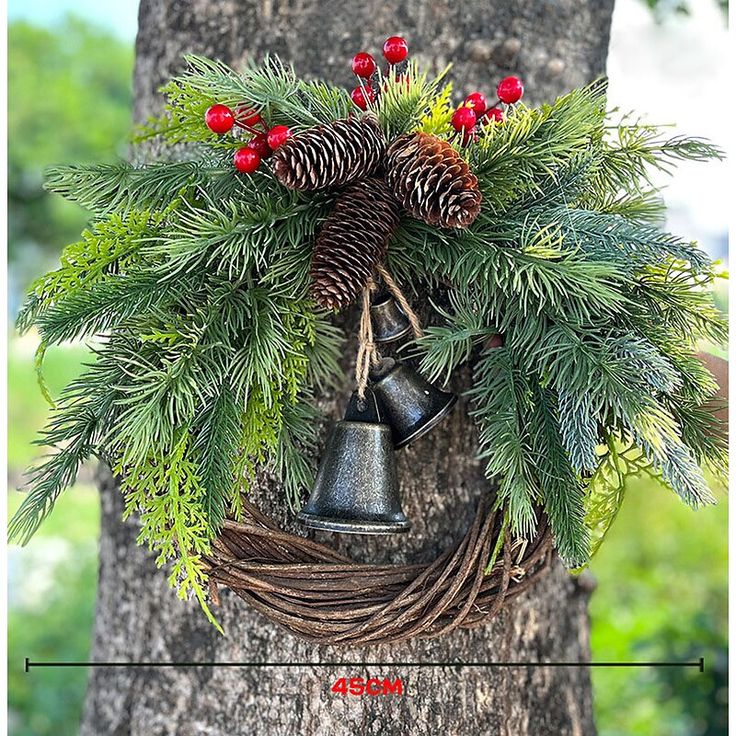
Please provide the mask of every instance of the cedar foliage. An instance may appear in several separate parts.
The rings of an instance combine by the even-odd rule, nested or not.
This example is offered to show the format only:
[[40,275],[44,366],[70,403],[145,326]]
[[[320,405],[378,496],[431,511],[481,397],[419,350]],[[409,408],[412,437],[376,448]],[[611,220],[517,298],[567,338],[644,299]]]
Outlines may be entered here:
[[[138,136],[188,146],[170,160],[140,165],[57,166],[48,171],[47,188],[91,210],[91,227],[62,254],[60,268],[35,282],[17,322],[21,331],[36,327],[45,346],[96,335],[96,359],[61,395],[39,442],[54,450],[31,474],[31,490],[10,526],[10,537],[26,543],[89,456],[102,456],[124,479],[127,511],[141,513],[140,541],[157,550],[161,564],[174,559],[171,578],[183,596],[194,594],[206,610],[205,575],[199,559],[227,515],[238,518],[240,497],[260,469],[274,473],[294,507],[310,484],[315,454],[315,395],[340,377],[337,361],[343,337],[308,295],[312,242],[340,192],[302,193],[282,188],[266,165],[250,177],[237,174],[229,159],[243,139],[215,136],[204,125],[204,111],[213,102],[257,107],[268,125],[285,124],[297,131],[347,117],[351,104],[345,91],[320,82],[304,82],[275,58],[237,73],[219,62],[189,56],[189,70],[168,84],[166,114],[140,128]],[[433,228],[405,214],[388,247],[388,265],[400,282],[424,290],[449,285],[449,302],[417,345],[426,374],[445,379],[462,363],[472,361],[474,382],[468,388],[489,478],[499,479],[497,497],[514,535],[533,535],[539,504],[551,522],[560,556],[571,566],[584,564],[617,513],[628,474],[654,472],[692,507],[711,501],[699,464],[725,473],[726,445],[712,433],[712,417],[700,408],[717,387],[693,354],[698,340],[725,341],[727,327],[709,297],[717,269],[695,245],[658,229],[662,208],[648,175],[652,168],[668,169],[676,160],[722,158],[719,150],[699,139],[666,136],[662,130],[629,122],[611,124],[606,113],[604,83],[596,83],[534,110],[517,103],[502,122],[490,122],[467,149],[450,140],[477,177],[484,205],[470,228],[450,231]],[[387,78],[384,92],[371,107],[388,139],[420,130],[450,139],[451,87],[420,74],[412,62],[405,79]],[[489,336],[503,333],[504,347],[485,348]]]

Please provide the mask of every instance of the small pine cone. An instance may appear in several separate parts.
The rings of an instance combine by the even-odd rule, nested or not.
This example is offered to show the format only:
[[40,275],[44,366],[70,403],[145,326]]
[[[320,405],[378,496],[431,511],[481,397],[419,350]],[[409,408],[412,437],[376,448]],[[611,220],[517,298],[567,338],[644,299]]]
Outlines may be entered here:
[[376,116],[368,114],[359,119],[351,118],[317,126],[290,138],[276,149],[273,158],[274,172],[281,183],[288,188],[302,190],[313,190],[340,186],[371,175],[381,164],[386,148],[386,142]]
[[376,265],[384,258],[389,239],[400,221],[400,207],[382,179],[368,178],[351,185],[342,193],[318,234],[313,251],[310,273],[312,284],[312,295],[319,305],[327,309],[343,309],[362,292]]
[[386,154],[386,181],[405,209],[413,216],[429,224],[445,228],[461,228],[469,226],[479,213],[482,199],[477,179],[459,153],[448,143],[432,135],[420,132],[401,136],[392,143]]

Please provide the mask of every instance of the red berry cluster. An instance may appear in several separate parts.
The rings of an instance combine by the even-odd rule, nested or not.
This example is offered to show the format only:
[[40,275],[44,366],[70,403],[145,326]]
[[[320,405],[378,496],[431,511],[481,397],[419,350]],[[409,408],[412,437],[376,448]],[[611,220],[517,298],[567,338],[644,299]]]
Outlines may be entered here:
[[484,124],[491,120],[501,122],[504,118],[504,111],[497,105],[501,103],[512,104],[520,100],[524,91],[523,83],[518,77],[510,76],[501,80],[497,87],[498,101],[492,106],[488,106],[486,98],[481,92],[474,92],[467,96],[462,104],[452,115],[451,124],[455,130],[463,135],[463,142],[467,142],[473,139],[478,124]]
[[[350,94],[353,103],[362,110],[366,110],[369,104],[373,103],[376,98],[376,90],[370,81],[376,73],[378,68],[374,57],[366,52],[359,52],[352,58],[352,70],[362,81],[360,85],[352,90]],[[383,56],[391,67],[406,60],[408,56],[408,45],[405,39],[399,36],[392,36],[385,41],[383,48]]]
[[272,152],[287,140],[291,135],[291,130],[286,126],[280,124],[268,130],[258,111],[244,107],[238,108],[234,111],[222,104],[214,104],[205,112],[205,123],[210,130],[219,135],[226,135],[235,125],[253,134],[252,138],[242,147],[235,151],[233,158],[233,164],[238,171],[245,173],[253,173],[259,166],[262,160],[270,156]]

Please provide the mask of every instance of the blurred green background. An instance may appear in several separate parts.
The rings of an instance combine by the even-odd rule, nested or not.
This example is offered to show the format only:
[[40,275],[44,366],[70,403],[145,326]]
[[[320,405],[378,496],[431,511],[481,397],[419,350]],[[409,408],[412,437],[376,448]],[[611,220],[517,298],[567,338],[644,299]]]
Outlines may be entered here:
[[[593,659],[602,660],[706,660],[705,675],[689,669],[598,669],[593,672],[597,720],[600,736],[714,736],[726,733],[727,625],[727,502],[724,488],[714,488],[719,505],[694,513],[654,482],[644,479],[634,482],[606,543],[591,567],[599,583],[591,603]],[[129,28],[122,36],[79,19],[68,18],[43,25],[12,19],[9,25],[9,320],[30,280],[54,264],[61,246],[76,239],[86,220],[83,212],[41,191],[41,167],[52,162],[110,160],[124,153],[130,116],[133,51]],[[85,660],[89,654],[95,594],[99,505],[89,468],[75,488],[65,493],[30,545],[10,548],[8,608],[9,733],[13,736],[65,736],[77,733],[88,672],[78,669],[23,671],[23,659]],[[8,356],[9,396],[9,489],[22,485],[22,472],[39,453],[31,442],[49,410],[36,384],[33,363],[36,339],[11,337]],[[77,373],[88,351],[80,345],[49,351],[44,372],[53,395]],[[8,506],[11,515],[21,500],[11,489]],[[718,299],[726,309],[725,287]]]

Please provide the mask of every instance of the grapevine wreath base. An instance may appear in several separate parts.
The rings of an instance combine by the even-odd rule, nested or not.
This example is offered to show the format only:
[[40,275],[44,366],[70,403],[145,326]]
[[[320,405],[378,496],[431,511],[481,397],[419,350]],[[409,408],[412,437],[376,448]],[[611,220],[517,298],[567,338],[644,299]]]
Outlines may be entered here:
[[[471,628],[488,622],[508,602],[532,586],[549,569],[552,558],[552,538],[543,513],[539,515],[539,530],[533,541],[513,540],[502,532],[503,513],[492,509],[486,501],[480,502],[474,521],[462,540],[455,547],[446,550],[430,563],[407,565],[379,565],[358,563],[327,546],[284,531],[250,502],[243,501],[243,522],[227,521],[205,560],[208,568],[212,599],[218,601],[217,586],[225,586],[267,617],[306,641],[343,646],[400,642],[411,639],[437,637],[458,628]],[[490,572],[486,574],[488,561],[498,554]]]

